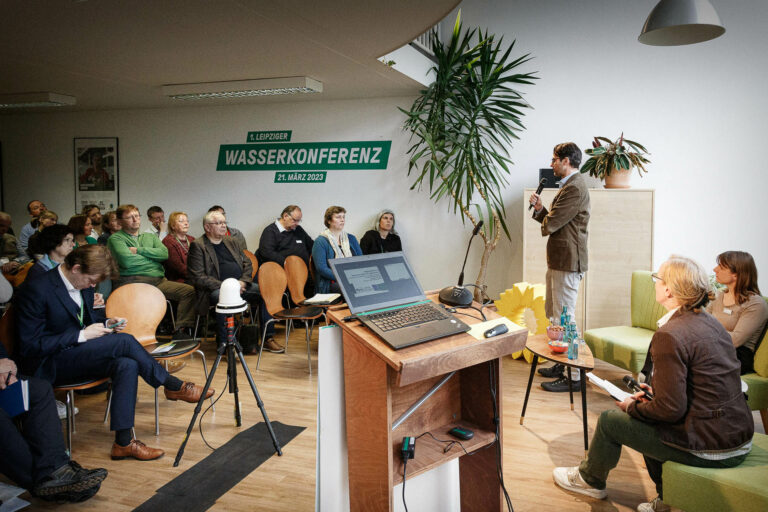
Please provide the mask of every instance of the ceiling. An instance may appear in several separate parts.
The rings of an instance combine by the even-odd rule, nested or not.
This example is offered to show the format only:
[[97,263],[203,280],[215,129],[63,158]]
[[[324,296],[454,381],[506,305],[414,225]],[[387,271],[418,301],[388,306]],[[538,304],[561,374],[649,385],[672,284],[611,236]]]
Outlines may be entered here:
[[[87,0],[3,0],[0,4],[0,94],[31,92],[54,92],[77,97],[76,107],[57,107],[55,111],[165,107],[176,106],[358,98],[409,95],[418,91],[420,84],[379,62],[377,58],[406,44],[447,15],[460,2],[456,0],[283,0],[272,2],[256,0],[157,0],[153,1]],[[323,94],[189,101],[173,100],[162,95],[161,85],[280,77],[307,76],[323,82]]]

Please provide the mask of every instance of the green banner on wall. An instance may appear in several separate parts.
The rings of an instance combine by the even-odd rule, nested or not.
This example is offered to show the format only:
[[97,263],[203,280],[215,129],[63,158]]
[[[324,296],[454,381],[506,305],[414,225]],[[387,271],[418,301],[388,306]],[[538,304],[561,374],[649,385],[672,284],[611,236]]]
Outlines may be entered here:
[[241,144],[221,145],[218,157],[217,171],[295,171],[318,170],[365,170],[386,169],[392,141],[354,141],[349,142],[273,143],[260,144],[256,147],[252,144]]
[[258,131],[248,132],[246,142],[250,143],[271,142],[288,142],[291,140],[292,130],[284,130],[282,131]]

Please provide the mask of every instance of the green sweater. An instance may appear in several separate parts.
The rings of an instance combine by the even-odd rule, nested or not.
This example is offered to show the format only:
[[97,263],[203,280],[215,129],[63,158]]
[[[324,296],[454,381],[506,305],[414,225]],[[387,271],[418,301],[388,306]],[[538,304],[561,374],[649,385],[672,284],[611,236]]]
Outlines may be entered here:
[[[107,246],[117,261],[121,276],[132,276],[137,275],[153,277],[164,277],[164,268],[161,262],[168,260],[168,251],[156,234],[140,233],[136,238],[121,230],[110,236],[107,242]],[[128,247],[137,247],[137,253],[133,254]]]

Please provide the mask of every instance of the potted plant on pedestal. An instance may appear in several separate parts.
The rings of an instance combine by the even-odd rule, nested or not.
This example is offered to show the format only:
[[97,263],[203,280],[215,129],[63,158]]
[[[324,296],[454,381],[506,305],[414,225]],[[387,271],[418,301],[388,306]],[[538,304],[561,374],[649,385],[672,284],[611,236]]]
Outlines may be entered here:
[[605,137],[595,137],[591,148],[584,152],[591,157],[581,167],[580,171],[605,181],[605,188],[630,188],[629,180],[632,167],[636,167],[641,178],[643,172],[648,172],[643,165],[651,162],[644,156],[649,154],[644,146],[637,142],[625,139],[623,133],[615,142]]

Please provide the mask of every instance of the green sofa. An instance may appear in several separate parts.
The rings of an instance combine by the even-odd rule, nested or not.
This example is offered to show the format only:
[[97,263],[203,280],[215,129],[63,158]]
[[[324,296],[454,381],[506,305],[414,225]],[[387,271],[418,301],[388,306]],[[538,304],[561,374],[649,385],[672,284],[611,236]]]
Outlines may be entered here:
[[762,421],[765,433],[768,433],[768,330],[763,336],[757,348],[755,355],[754,366],[755,372],[743,375],[742,380],[746,382],[748,386],[747,396],[750,409],[760,411]]
[[632,275],[631,288],[631,326],[620,326],[591,329],[584,332],[583,337],[595,358],[625,369],[632,373],[636,379],[643,366],[651,339],[657,327],[656,323],[667,311],[655,301],[655,289],[650,271],[634,271]]
[[664,462],[662,475],[664,491],[663,500],[665,504],[690,512],[736,511],[741,512],[765,512],[768,508],[768,436],[756,433],[753,439],[753,448],[743,463],[737,467],[725,469],[717,469],[693,467],[673,462]]

